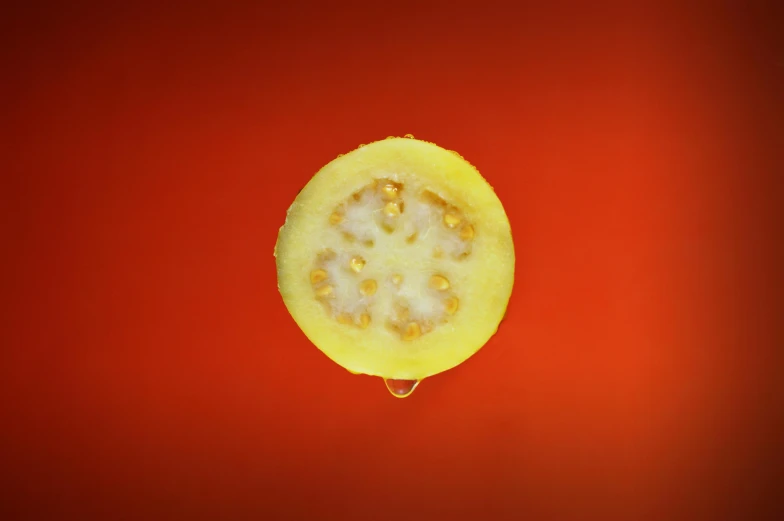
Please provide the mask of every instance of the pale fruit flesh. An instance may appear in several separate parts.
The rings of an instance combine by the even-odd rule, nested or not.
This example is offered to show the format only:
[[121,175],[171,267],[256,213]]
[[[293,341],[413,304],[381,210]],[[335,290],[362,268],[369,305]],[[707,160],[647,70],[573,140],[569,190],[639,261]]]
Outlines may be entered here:
[[509,222],[498,196],[473,166],[457,154],[430,143],[409,138],[392,138],[363,146],[330,162],[307,183],[290,207],[275,248],[279,290],[292,317],[306,335],[323,353],[351,372],[383,377],[394,396],[407,396],[422,379],[457,366],[481,348],[496,331],[506,309],[513,287],[515,258]]

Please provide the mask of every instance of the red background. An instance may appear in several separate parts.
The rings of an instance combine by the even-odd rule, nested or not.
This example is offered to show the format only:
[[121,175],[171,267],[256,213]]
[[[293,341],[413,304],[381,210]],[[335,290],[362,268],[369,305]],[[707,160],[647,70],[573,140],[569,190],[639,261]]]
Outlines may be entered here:
[[[3,305],[0,422],[0,505],[2,518],[137,519],[746,519],[775,512],[782,459],[781,328],[782,234],[777,222],[784,139],[784,47],[781,40],[781,8],[711,3],[702,8],[551,3],[545,8],[393,2],[270,6],[254,6],[45,6],[29,3],[3,14],[2,153]],[[515,289],[503,327],[485,348],[462,366],[424,382],[408,400],[391,398],[379,378],[349,375],[309,344],[287,313],[277,292],[272,248],[287,207],[310,176],[335,156],[371,141],[406,132],[460,152],[492,182],[510,216],[518,257]]]

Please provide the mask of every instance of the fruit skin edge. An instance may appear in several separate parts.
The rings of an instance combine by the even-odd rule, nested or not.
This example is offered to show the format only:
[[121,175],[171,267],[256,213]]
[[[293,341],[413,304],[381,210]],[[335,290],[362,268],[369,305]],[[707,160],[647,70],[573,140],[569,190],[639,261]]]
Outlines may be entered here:
[[[407,380],[419,380],[455,367],[477,352],[497,332],[499,324],[505,316],[514,281],[514,249],[509,222],[502,205],[489,184],[473,166],[458,154],[426,141],[416,140],[408,134],[405,138],[389,138],[366,145],[362,145],[347,154],[342,154],[319,170],[300,191],[287,211],[285,224],[280,228],[274,251],[278,276],[278,289],[292,317],[311,342],[327,356],[353,374],[368,374],[386,379]],[[368,364],[368,359],[378,355],[378,350],[369,348],[365,351],[376,351],[375,355],[353,356],[360,351],[344,345],[361,339],[339,334],[333,324],[324,324],[320,327],[311,323],[319,321],[299,312],[296,301],[304,299],[291,294],[287,297],[281,283],[286,267],[280,262],[279,251],[287,227],[291,227],[291,217],[302,203],[301,195],[309,190],[318,178],[329,186],[334,183],[332,177],[341,175],[333,171],[342,166],[342,162],[364,148],[370,149],[389,140],[406,141],[427,149],[416,151],[426,159],[439,159],[442,163],[451,161],[454,169],[449,171],[450,178],[459,174],[464,179],[448,180],[470,196],[467,200],[471,203],[477,190],[484,190],[485,208],[481,210],[479,220],[495,217],[493,221],[507,243],[496,249],[506,256],[505,263],[507,271],[505,279],[501,283],[499,294],[492,301],[495,306],[483,306],[496,309],[495,317],[491,312],[489,319],[490,327],[485,327],[483,332],[466,341],[461,333],[461,338],[468,347],[454,349],[454,338],[448,343],[432,346],[429,359],[424,362],[416,358],[425,350],[413,349],[415,356],[402,360],[399,356],[390,363],[379,366],[378,359]],[[366,181],[361,172],[356,174],[350,169],[343,168],[343,172],[349,170],[350,174],[342,174],[344,178],[352,176],[357,179]],[[398,160],[406,163],[408,151],[403,145],[404,153]],[[476,328],[464,327],[462,333],[469,332]],[[413,161],[414,166],[420,168],[425,164]],[[380,155],[390,155],[388,150],[382,150]],[[433,177],[429,171],[423,178]],[[449,184],[446,179],[441,179],[442,184]],[[391,152],[400,152],[401,146]],[[421,175],[422,171],[416,170],[416,175]],[[489,192],[494,200],[488,199]],[[338,341],[344,344],[335,346]],[[446,162],[445,152],[449,157]],[[307,214],[302,218],[307,220]]]
[[[323,347],[324,338],[320,336],[321,332],[311,335],[296,316],[284,294],[284,301],[295,320],[306,335],[318,348],[334,361],[351,372],[359,374],[370,374],[384,378],[407,379],[420,379],[449,369],[463,362],[481,348],[496,332],[501,319],[495,317],[493,329],[484,341],[475,346],[472,350],[463,352],[463,357],[449,357],[449,351],[439,357],[452,360],[447,364],[442,363],[436,364],[441,366],[437,371],[427,367],[419,372],[409,370],[396,373],[390,373],[387,368],[374,371],[361,367],[354,363],[343,363]],[[501,204],[496,197],[497,207],[501,212],[508,234],[508,246],[505,252],[509,258],[509,273],[508,290],[502,298],[502,305],[498,307],[501,317],[505,314],[512,288],[514,277],[514,251],[509,224]],[[492,191],[490,186],[473,167],[458,154],[446,150],[431,143],[415,140],[419,143],[425,143],[438,150],[442,153],[446,152],[459,159],[463,164],[461,168],[470,167],[477,179],[473,181],[479,181]],[[319,171],[300,192],[304,191],[311,183],[313,179],[335,163],[334,159]],[[362,145],[357,149],[347,154],[340,154],[338,158],[350,155],[365,146],[372,146],[381,142],[376,142],[369,145]],[[297,205],[296,199],[287,212],[287,225],[292,211]],[[276,255],[282,232],[286,225],[284,224],[279,235],[275,250]],[[283,294],[280,283],[279,290]],[[444,346],[448,351],[450,346]],[[318,345],[321,340],[323,345]],[[402,139],[400,138],[387,138],[391,139]]]

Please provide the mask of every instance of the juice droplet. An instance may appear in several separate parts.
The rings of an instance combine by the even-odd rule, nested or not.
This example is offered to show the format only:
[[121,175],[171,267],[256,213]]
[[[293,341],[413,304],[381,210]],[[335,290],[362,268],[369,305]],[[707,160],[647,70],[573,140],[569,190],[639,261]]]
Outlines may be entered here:
[[420,382],[420,380],[405,380],[385,379],[385,384],[392,395],[399,398],[404,398],[410,396],[416,388]]
[[413,134],[405,134],[404,137],[407,138],[411,139],[415,139]]

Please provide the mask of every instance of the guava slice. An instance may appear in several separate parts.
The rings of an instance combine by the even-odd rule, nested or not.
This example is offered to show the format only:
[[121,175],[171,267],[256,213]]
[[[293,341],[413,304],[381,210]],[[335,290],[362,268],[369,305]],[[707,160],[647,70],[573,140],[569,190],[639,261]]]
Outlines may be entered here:
[[473,355],[495,334],[506,310],[514,282],[515,255],[509,221],[498,196],[475,168],[458,154],[431,143],[409,137],[389,138],[363,146],[328,163],[305,185],[288,210],[275,247],[279,291],[289,312],[309,340],[332,360],[350,372],[382,377],[394,396],[408,396],[422,379],[453,368]]

